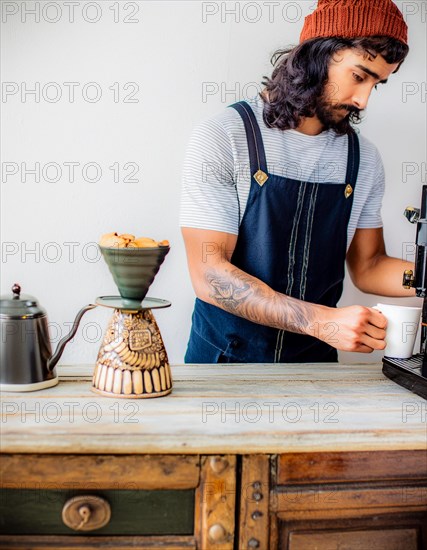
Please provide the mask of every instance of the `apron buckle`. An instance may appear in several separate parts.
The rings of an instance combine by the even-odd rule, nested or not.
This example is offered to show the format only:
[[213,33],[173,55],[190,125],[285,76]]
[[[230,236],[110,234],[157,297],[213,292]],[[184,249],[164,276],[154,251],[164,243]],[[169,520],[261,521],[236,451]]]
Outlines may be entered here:
[[345,198],[348,199],[351,195],[353,193],[353,189],[351,185],[349,184],[347,184],[347,185],[344,192]]
[[253,176],[259,185],[262,187],[267,180],[268,179],[268,175],[260,169],[253,175]]

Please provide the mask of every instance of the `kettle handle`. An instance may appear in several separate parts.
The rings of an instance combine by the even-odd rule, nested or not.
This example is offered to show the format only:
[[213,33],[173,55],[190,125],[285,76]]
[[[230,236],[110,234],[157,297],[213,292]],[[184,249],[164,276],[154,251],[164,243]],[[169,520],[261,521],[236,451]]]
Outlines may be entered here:
[[96,304],[88,304],[79,311],[76,316],[72,327],[69,333],[64,337],[60,340],[53,355],[48,361],[47,366],[50,373],[53,370],[60,358],[66,345],[75,335],[77,331],[81,319],[86,312],[96,307]]

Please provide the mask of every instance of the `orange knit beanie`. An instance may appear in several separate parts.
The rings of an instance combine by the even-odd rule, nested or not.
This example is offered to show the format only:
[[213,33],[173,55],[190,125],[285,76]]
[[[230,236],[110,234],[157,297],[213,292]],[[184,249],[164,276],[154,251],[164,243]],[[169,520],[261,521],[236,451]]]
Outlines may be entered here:
[[393,37],[407,45],[407,25],[400,11],[392,0],[319,0],[316,10],[306,17],[300,37],[300,42],[313,38],[324,37],[342,37],[351,38],[377,35]]

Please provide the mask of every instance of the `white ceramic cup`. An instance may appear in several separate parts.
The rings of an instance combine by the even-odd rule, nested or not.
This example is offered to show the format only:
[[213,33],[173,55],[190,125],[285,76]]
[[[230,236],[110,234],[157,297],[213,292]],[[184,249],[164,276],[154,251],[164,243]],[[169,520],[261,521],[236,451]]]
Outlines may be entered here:
[[377,309],[387,318],[386,337],[386,348],[383,350],[384,356],[405,359],[410,358],[413,354],[413,350],[419,325],[422,307],[410,307],[379,303],[372,309]]

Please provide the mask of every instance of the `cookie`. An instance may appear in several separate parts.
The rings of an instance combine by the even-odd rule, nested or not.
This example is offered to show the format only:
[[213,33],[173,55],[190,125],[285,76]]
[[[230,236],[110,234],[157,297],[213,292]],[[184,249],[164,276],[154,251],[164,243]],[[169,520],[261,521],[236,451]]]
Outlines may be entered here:
[[99,243],[101,247],[108,247],[125,248],[127,245],[127,241],[120,236],[116,233],[110,233],[102,236]]

